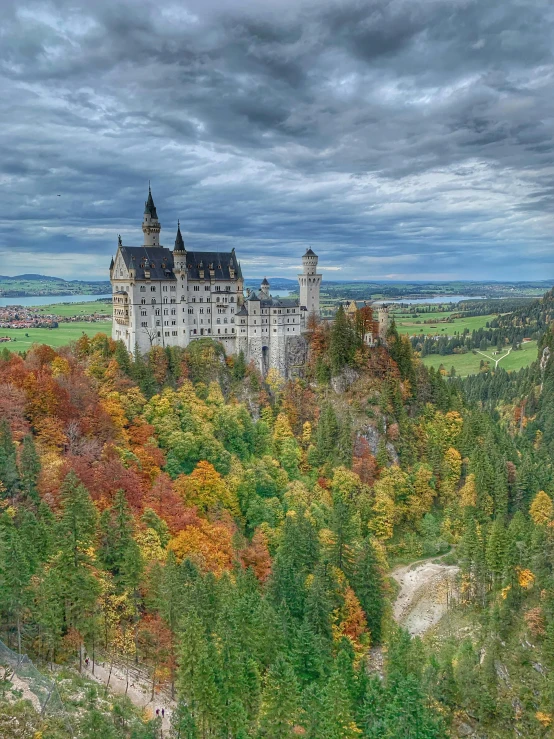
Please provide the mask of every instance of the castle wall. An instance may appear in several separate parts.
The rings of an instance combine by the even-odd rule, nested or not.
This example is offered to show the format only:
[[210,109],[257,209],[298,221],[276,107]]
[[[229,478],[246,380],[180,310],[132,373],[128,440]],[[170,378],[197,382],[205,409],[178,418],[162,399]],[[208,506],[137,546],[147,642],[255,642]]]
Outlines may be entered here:
[[287,341],[287,337],[278,334],[271,338],[271,343],[269,349],[269,363],[270,367],[277,370],[283,377],[287,377],[286,347]]
[[246,357],[247,362],[252,361],[262,374],[264,374],[264,367],[262,349],[262,340],[261,336],[248,337],[248,347]]
[[286,338],[285,351],[285,362],[286,372],[285,376],[288,378],[303,377],[305,373],[305,369],[308,357],[308,343],[305,337],[301,335]]

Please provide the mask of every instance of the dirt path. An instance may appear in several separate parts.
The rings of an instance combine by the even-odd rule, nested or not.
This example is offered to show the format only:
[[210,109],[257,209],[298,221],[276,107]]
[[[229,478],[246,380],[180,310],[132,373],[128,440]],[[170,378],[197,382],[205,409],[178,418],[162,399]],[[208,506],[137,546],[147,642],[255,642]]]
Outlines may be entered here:
[[455,597],[455,580],[459,570],[457,566],[428,561],[420,564],[401,566],[394,569],[390,574],[400,586],[400,590],[393,607],[393,614],[396,621],[408,630],[412,636],[421,635],[437,623],[446,612],[449,601]]
[[151,698],[151,687],[146,686],[143,679],[138,679],[136,675],[130,673],[128,688],[127,687],[127,678],[124,670],[114,665],[110,677],[110,667],[108,663],[100,663],[96,662],[94,668],[94,676],[92,672],[92,666],[82,671],[85,676],[105,686],[109,682],[108,691],[120,695],[126,695],[133,704],[140,708],[149,709],[154,716],[156,709],[165,709],[165,716],[162,720],[162,729],[164,737],[169,735],[171,714],[175,703],[160,695],[155,695],[153,702]]

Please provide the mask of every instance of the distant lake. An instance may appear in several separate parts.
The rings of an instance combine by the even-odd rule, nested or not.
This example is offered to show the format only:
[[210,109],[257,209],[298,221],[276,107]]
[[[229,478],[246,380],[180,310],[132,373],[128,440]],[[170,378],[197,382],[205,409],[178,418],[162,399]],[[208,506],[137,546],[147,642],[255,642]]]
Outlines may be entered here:
[[15,305],[27,307],[48,305],[60,303],[81,303],[95,301],[101,299],[111,299],[113,294],[103,294],[89,295],[85,294],[77,295],[18,297],[0,298],[0,307],[13,306]]
[[474,296],[453,295],[449,296],[438,296],[430,298],[410,299],[405,299],[399,298],[374,301],[379,304],[398,303],[410,305],[425,304],[447,304],[470,300],[480,300],[485,299],[485,296]]
[[[0,307],[13,306],[15,305],[27,307],[41,306],[62,303],[79,303],[90,302],[102,299],[112,299],[112,294],[106,294],[88,295],[84,294],[80,295],[50,296],[16,297],[8,298],[0,298]],[[271,294],[275,297],[288,297],[290,290],[271,290]]]

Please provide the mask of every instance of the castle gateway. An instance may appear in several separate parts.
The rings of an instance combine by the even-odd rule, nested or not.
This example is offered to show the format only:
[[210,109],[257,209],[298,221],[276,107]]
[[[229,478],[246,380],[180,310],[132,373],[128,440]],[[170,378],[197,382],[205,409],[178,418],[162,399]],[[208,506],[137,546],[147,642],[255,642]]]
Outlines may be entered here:
[[257,291],[248,291],[245,296],[241,268],[234,249],[229,252],[200,252],[187,250],[178,223],[174,249],[160,246],[160,225],[150,187],[142,225],[144,237],[142,246],[124,246],[120,238],[116,256],[109,265],[113,296],[113,320],[112,339],[123,341],[128,351],[145,353],[153,346],[186,346],[192,341],[205,337],[221,342],[228,354],[235,355],[242,351],[247,362],[253,361],[264,375],[269,368],[275,368],[285,377],[297,374],[305,361],[306,343],[302,334],[306,331],[309,315],[319,315],[319,298],[322,275],[317,273],[318,256],[309,248],[302,259],[303,271],[298,277],[300,299],[271,297],[269,282],[265,278]]

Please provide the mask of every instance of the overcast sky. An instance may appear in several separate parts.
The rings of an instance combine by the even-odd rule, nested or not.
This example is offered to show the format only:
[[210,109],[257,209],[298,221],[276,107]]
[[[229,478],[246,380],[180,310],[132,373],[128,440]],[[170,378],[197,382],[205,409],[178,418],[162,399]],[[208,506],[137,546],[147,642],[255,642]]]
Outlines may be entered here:
[[172,246],[179,217],[188,249],[236,249],[246,276],[294,276],[308,244],[319,254],[322,271],[328,279],[554,279],[554,5],[551,0],[164,0],[153,2],[106,0],[39,2],[0,0],[0,274],[36,272],[73,278],[104,278],[119,235],[131,246],[143,243],[140,227],[149,178],[162,227],[162,244]]

